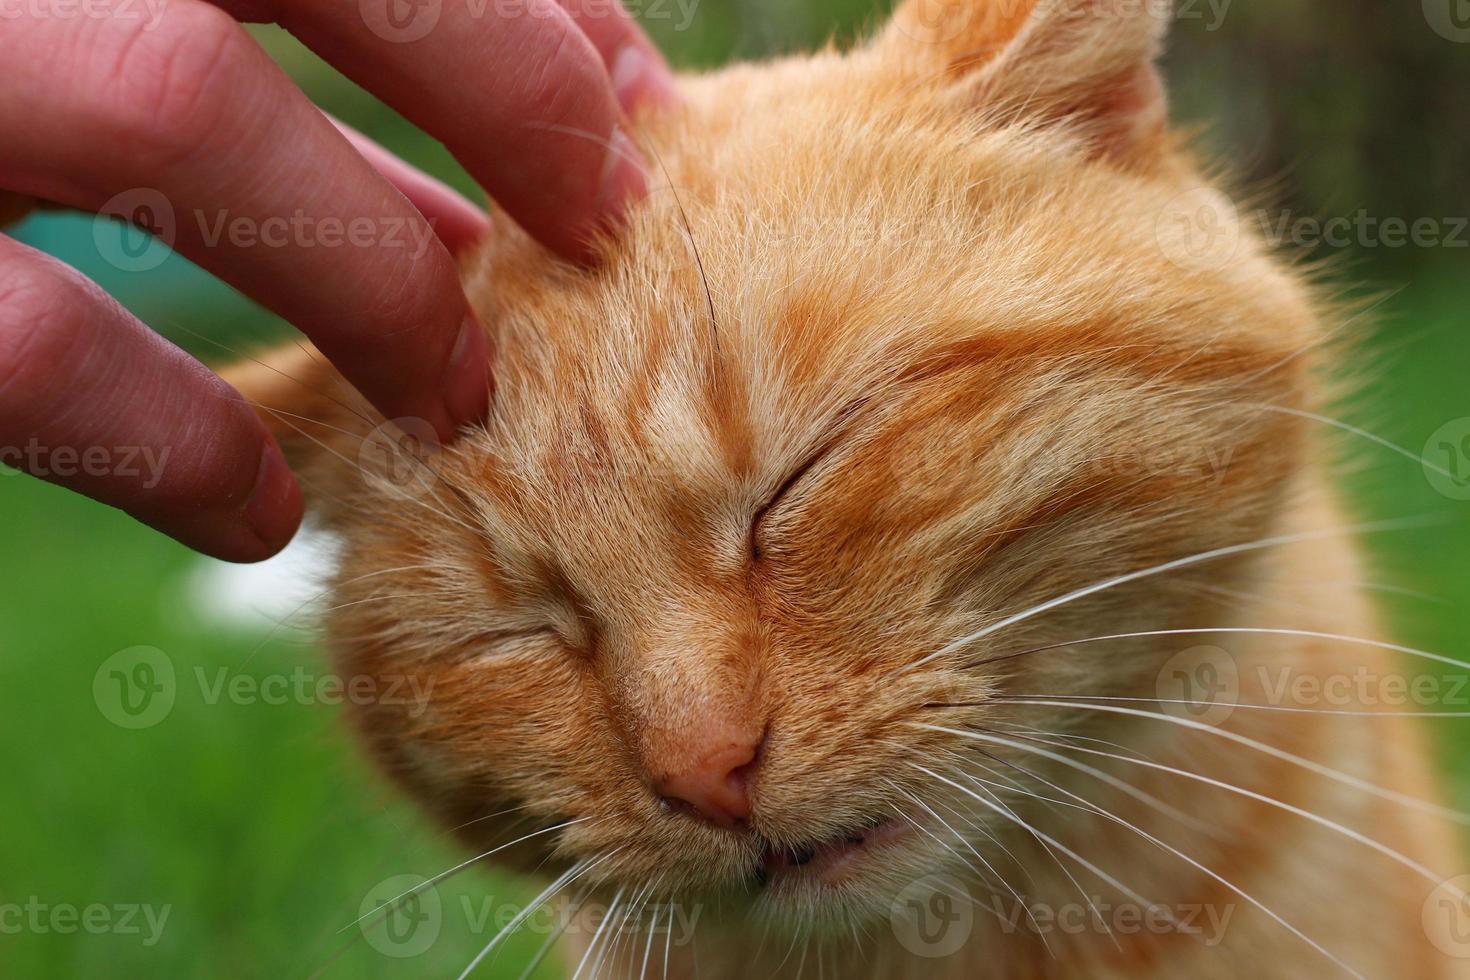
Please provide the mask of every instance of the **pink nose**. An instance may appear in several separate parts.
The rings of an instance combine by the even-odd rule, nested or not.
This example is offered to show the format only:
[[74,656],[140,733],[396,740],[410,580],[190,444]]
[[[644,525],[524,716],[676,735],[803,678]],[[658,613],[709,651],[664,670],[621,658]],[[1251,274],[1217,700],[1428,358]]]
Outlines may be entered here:
[[726,744],[700,757],[698,762],[654,781],[654,789],[663,799],[683,803],[716,825],[726,828],[734,828],[749,819],[751,811],[749,781],[760,746],[760,738],[755,738]]

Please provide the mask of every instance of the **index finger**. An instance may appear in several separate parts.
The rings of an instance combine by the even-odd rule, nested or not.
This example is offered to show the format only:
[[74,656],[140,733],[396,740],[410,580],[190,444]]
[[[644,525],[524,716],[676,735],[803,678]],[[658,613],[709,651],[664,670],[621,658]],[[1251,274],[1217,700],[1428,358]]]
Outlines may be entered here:
[[[592,238],[615,225],[628,204],[646,192],[644,164],[620,123],[622,112],[603,55],[558,0],[426,0],[403,11],[397,0],[364,0],[348,5],[335,0],[297,0],[276,10],[278,21],[331,63],[445,143],[476,180],[528,232],[565,257],[589,258]],[[619,36],[635,37],[630,21],[598,34],[609,45]],[[645,58],[644,71],[661,70],[661,64]]]

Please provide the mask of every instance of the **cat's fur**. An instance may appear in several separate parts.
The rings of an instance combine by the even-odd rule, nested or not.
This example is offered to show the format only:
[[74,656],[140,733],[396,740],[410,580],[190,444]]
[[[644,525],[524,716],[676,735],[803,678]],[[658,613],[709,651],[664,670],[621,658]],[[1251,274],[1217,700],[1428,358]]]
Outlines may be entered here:
[[[1276,635],[1183,636],[1110,641],[995,662],[1039,644],[1131,631],[1240,626],[1377,636],[1310,424],[1282,410],[1317,406],[1322,343],[1338,323],[1312,289],[1250,237],[1197,262],[1177,201],[1229,210],[1167,130],[1154,62],[1166,20],[1152,2],[910,0],[871,45],[685,79],[683,107],[637,122],[658,186],[591,272],[561,265],[506,221],[465,267],[469,294],[498,351],[492,418],[430,461],[422,481],[383,473],[370,410],[326,366],[293,348],[232,375],[289,446],[318,510],[346,542],[328,633],[344,673],[418,678],[430,702],[363,707],[354,719],[387,770],[479,851],[557,821],[582,820],[496,856],[541,875],[605,856],[569,893],[677,902],[702,909],[695,945],[672,945],[670,975],[712,980],[783,973],[851,977],[1293,977],[1333,975],[1331,960],[1224,884],[1227,880],[1365,976],[1459,976],[1420,925],[1433,884],[1373,850],[1294,814],[1188,778],[1073,750],[1116,751],[1217,779],[1348,826],[1448,877],[1462,868],[1445,821],[1199,729],[1098,711],[1002,703],[1005,695],[1156,698],[1163,667],[1188,648],[1215,644],[1238,665],[1241,702],[1264,704],[1279,672],[1412,671],[1371,646]],[[1433,802],[1437,794],[1417,732],[1404,720],[1240,711],[1218,725],[1391,790]],[[730,832],[659,805],[649,774],[682,759],[711,717],[764,732],[749,828]],[[909,884],[937,871],[954,876],[977,901],[969,943],[947,957],[915,956],[896,935],[889,908]],[[1114,908],[1132,900],[1068,853],[1183,917],[1193,908],[1229,922],[1217,944],[1186,929],[1053,928],[1039,941],[999,877],[1046,909],[1072,906]],[[766,851],[832,838],[896,811],[922,825],[825,885],[755,877]],[[1302,532],[1312,537],[1133,581],[1048,611],[931,661],[948,642],[1074,589],[1212,549]],[[599,963],[605,976],[638,975],[648,915]],[[924,727],[999,733],[1102,770],[1105,780],[1020,749]],[[1052,844],[919,768],[990,791]],[[1161,845],[1086,809],[1069,792],[1160,839]],[[573,965],[592,932],[572,930]]]

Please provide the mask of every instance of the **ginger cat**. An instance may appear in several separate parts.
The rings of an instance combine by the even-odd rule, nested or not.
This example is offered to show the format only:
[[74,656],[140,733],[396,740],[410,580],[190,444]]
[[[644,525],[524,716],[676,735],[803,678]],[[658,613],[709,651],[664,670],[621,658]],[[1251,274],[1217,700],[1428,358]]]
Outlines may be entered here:
[[1470,947],[1460,886],[1436,884],[1466,870],[1416,727],[1367,698],[1330,703],[1310,693],[1343,673],[1425,674],[1422,662],[1388,651],[1359,592],[1351,529],[1332,497],[1308,412],[1325,400],[1318,377],[1340,315],[1250,234],[1169,131],[1155,67],[1169,12],[1153,2],[909,0],[869,45],[685,78],[682,108],[636,121],[645,148],[668,175],[591,272],[561,265],[506,221],[464,266],[469,293],[499,352],[493,417],[448,449],[411,450],[321,361],[294,346],[231,375],[287,444],[319,513],[345,543],[326,633],[344,674],[416,679],[427,703],[360,706],[353,719],[384,768],[474,849],[537,877],[546,899],[583,909],[561,952],[570,974],[717,979],[795,975],[888,978],[1464,976]]

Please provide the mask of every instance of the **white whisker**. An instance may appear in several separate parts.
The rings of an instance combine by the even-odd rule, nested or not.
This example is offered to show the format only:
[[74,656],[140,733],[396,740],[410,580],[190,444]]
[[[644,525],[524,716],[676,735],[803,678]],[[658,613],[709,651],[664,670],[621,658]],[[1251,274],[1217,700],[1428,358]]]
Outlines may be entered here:
[[1394,652],[1470,671],[1470,664],[1447,656],[1402,645],[1362,637],[1309,630],[1255,627],[1218,627],[1143,631],[1103,635],[1050,644],[991,659],[977,661],[973,667],[1070,647],[1115,640],[1200,635],[1248,635],[1281,636],[1323,640],[1370,647],[1390,652]]
[[1422,524],[1422,520],[1400,520],[1368,523],[1359,525],[1264,538],[1254,541],[1206,551],[1112,578],[1068,593],[1012,615],[950,643],[914,662],[897,669],[897,674],[911,671],[1009,627],[1054,609],[1118,586],[1219,559],[1292,544],[1351,534],[1360,534],[1404,529]]
[[[1268,907],[1245,891],[1209,868],[1158,838],[1129,822],[1096,806],[1068,791],[1053,784],[1048,784],[1060,792],[1087,805],[1089,809],[1129,830],[1186,862],[1242,898],[1345,971],[1361,980],[1367,979]],[[964,788],[927,770],[922,770],[958,788]],[[992,809],[998,809],[972,792],[970,795]],[[1025,746],[1024,750],[1035,751],[1034,747]]]
[[1388,801],[1470,826],[1470,816],[1378,785],[1240,734],[1190,719],[1128,707],[1085,702],[1037,699],[1017,700],[1007,703],[1046,707],[1077,708],[1099,712],[1164,721],[1230,741],[1315,773],[1331,780]]

